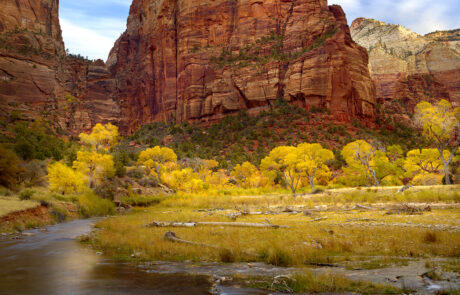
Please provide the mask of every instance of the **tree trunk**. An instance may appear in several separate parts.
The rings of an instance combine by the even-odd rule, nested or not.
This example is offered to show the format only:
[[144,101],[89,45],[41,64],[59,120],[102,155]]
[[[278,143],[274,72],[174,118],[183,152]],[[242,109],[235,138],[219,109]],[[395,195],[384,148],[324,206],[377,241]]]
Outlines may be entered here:
[[450,185],[452,184],[450,178],[450,172],[449,163],[447,161],[443,160],[445,176],[445,183],[446,185]]

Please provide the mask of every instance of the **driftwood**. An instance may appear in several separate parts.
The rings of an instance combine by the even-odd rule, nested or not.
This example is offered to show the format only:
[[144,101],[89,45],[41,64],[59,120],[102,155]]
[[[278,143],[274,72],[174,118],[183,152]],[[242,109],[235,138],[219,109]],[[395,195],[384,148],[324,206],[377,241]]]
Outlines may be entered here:
[[[219,250],[230,251],[230,250],[214,245],[202,243],[200,243],[184,240],[178,237],[174,232],[170,231],[169,231],[165,233],[164,238],[165,240],[177,243],[191,245],[200,247],[216,249]],[[242,254],[250,256],[255,256],[255,255],[249,252],[245,251],[241,251]]]
[[369,222],[376,221],[378,220],[367,218],[352,218],[354,219],[349,219],[344,222],[353,222],[358,221]]
[[197,246],[211,248],[216,249],[220,249],[217,246],[208,244],[192,242],[190,241],[184,240],[176,236],[177,235],[173,232],[169,231],[164,235],[164,239],[172,242],[176,242],[179,243],[192,245]]
[[394,208],[391,209],[384,214],[389,215],[397,214],[416,215],[421,215],[425,212],[430,212],[432,211],[430,206],[427,206],[423,208],[421,208],[414,206],[410,206],[406,204],[401,205],[401,206]]
[[327,215],[326,217],[319,217],[312,220],[313,222],[314,220],[314,222],[328,219]]
[[411,188],[412,187],[414,186],[412,185],[406,185],[408,186],[404,186],[397,191],[397,193],[401,193]]
[[282,225],[276,225],[268,223],[255,223],[233,222],[186,222],[188,223],[180,222],[159,222],[156,221],[146,225],[146,227],[186,227],[209,226],[219,226],[242,227],[265,228],[289,228],[288,226]]
[[358,204],[357,204],[353,207],[356,209],[357,207],[357,209],[372,210],[373,208],[371,207]]

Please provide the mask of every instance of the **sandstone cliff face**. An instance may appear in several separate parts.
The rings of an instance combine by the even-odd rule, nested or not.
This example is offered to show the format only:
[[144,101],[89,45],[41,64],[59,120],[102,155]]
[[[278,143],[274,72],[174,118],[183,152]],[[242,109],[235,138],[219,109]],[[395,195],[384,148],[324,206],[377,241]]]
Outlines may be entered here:
[[[91,62],[79,59],[66,57],[65,49],[59,23],[58,0],[33,1],[15,0],[1,0],[0,6],[0,116],[8,118],[12,112],[20,113],[22,118],[28,120],[34,120],[40,117],[50,122],[54,127],[76,133],[91,128],[96,122],[119,122],[119,110],[115,98],[116,92],[116,83],[103,62]],[[68,94],[77,97],[72,99]]]
[[110,122],[120,125],[122,132],[132,132],[141,125],[152,121],[199,122],[212,122],[239,110],[259,111],[270,106],[276,99],[283,98],[302,107],[319,107],[329,110],[336,120],[346,121],[354,118],[373,119],[375,114],[375,89],[369,74],[367,51],[353,42],[344,13],[339,6],[328,6],[326,0],[270,0],[266,1],[246,0],[133,0],[126,31],[114,46],[106,65],[102,61],[92,62],[66,56],[58,18],[58,0],[3,0],[0,5],[0,115],[4,117],[19,111],[24,119],[44,118],[60,128],[76,133],[90,128],[97,122]]
[[278,98],[282,97],[291,102],[307,108],[314,106],[326,108],[339,120],[349,120],[355,117],[364,118],[374,118],[375,90],[369,74],[367,52],[351,39],[345,15],[339,6],[328,6],[326,0],[263,0],[199,0],[195,1],[179,0],[133,0],[126,32],[119,39],[111,52],[107,63],[118,82],[118,99],[123,117],[127,119],[124,129],[131,131],[145,123],[162,120],[205,122],[217,120],[225,115],[242,109],[257,110],[268,107]]
[[359,44],[367,49],[369,53],[370,63],[369,68],[376,85],[378,102],[385,106],[387,112],[398,118],[399,114],[411,114],[416,104],[421,101],[437,101],[441,99],[447,99],[460,106],[460,30],[447,32],[438,32],[421,36],[401,26],[389,25],[379,21],[361,18],[354,21],[351,27],[351,33],[354,40]]

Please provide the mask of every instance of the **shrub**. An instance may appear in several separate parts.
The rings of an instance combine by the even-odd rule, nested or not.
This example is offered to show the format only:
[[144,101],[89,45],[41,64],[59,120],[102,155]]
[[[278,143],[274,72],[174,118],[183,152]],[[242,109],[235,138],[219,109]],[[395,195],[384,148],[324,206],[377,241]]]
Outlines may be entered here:
[[31,198],[35,193],[35,191],[33,190],[28,189],[23,191],[19,194],[19,195],[20,200],[30,200]]
[[67,209],[63,206],[61,205],[55,204],[52,206],[52,210],[51,208],[50,213],[57,222],[62,222],[66,221],[69,215],[69,213]]
[[131,168],[126,171],[126,176],[131,177],[129,178],[139,179],[143,178],[145,175],[145,170],[140,167],[136,166],[136,167]]
[[19,165],[20,161],[16,154],[2,145],[0,145],[0,186],[3,186],[7,188],[15,188],[18,184],[18,180],[24,171]]
[[111,201],[104,199],[99,198],[98,196],[93,193],[87,193],[79,197],[78,201],[79,211],[80,215],[86,218],[97,216],[104,216],[113,215],[115,212],[115,205]]
[[123,204],[127,204],[133,206],[146,207],[158,204],[167,197],[165,196],[155,196],[135,195],[131,195],[131,196],[122,198],[122,202]]

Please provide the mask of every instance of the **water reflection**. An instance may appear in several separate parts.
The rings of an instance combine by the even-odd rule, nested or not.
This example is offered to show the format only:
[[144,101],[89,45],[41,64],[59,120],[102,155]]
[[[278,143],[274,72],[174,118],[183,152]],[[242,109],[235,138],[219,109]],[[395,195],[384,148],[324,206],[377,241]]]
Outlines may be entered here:
[[130,265],[110,262],[97,255],[92,251],[80,246],[74,239],[90,230],[93,220],[80,220],[52,227],[48,232],[38,233],[34,236],[26,237],[20,241],[0,241],[0,294],[10,295],[21,294],[53,295],[68,294],[74,295],[87,294],[187,294],[209,294],[210,284],[208,277],[204,276],[149,274]]

